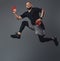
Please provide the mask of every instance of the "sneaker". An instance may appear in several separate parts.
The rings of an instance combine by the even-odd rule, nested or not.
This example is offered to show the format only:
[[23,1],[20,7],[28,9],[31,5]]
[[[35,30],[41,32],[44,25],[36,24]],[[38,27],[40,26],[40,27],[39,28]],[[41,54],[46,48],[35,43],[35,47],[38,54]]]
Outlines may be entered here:
[[17,33],[10,36],[13,38],[15,38],[20,39],[21,35],[18,35]]
[[55,45],[58,46],[59,42],[58,44],[57,37],[55,35],[53,42],[54,40]]

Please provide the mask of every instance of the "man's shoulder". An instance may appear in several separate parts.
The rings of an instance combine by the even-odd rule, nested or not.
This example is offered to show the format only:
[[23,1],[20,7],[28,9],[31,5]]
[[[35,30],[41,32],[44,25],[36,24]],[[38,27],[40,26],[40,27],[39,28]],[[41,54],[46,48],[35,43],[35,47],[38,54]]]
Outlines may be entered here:
[[32,9],[41,9],[38,7],[32,7]]

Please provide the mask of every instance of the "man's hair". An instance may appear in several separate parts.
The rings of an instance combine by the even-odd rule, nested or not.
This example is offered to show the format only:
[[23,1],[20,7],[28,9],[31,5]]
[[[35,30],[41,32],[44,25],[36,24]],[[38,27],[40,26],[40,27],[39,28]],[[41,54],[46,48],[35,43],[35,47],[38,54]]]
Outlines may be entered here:
[[28,2],[32,4],[32,2],[30,1],[25,2],[28,3]]

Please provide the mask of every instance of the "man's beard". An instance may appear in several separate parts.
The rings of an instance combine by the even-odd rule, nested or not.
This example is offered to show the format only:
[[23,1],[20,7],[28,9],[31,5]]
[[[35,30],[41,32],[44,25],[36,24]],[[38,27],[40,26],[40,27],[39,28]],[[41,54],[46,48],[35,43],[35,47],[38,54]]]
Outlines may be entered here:
[[31,7],[29,8],[27,8],[27,10],[31,10],[33,8]]

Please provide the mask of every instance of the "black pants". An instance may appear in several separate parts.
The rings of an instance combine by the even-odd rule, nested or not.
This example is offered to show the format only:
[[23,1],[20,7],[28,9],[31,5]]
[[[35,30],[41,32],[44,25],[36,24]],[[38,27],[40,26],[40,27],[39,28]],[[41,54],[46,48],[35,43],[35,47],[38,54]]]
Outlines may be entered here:
[[28,21],[23,21],[20,27],[19,32],[22,33],[22,32],[26,26],[30,29],[33,30],[35,30],[29,26]]
[[53,40],[52,38],[47,38],[49,37],[45,38],[44,36],[38,35],[40,41],[43,42],[47,42]]
[[[20,27],[19,33],[20,32],[21,34],[25,27],[26,26],[31,29],[33,30],[34,29],[30,28],[30,25],[29,27],[28,21],[23,21]],[[43,36],[39,35],[38,34],[39,39],[41,42],[45,42],[53,40],[52,38],[47,38],[49,37],[45,38],[44,39],[44,34]],[[42,28],[45,29],[44,24],[42,24]]]

